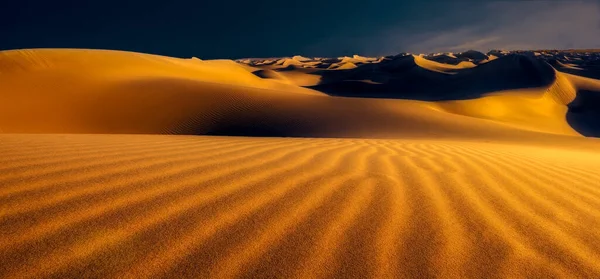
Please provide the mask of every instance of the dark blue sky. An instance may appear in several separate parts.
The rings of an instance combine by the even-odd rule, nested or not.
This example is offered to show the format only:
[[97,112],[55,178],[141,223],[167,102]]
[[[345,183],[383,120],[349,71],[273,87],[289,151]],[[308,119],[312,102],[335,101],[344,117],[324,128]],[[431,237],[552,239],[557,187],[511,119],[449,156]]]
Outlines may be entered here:
[[219,58],[269,57],[299,54],[310,56],[335,56],[355,54],[380,55],[409,52],[461,51],[473,48],[485,51],[492,48],[600,48],[600,1],[557,0],[547,1],[448,1],[354,0],[288,1],[284,0],[196,1],[115,0],[93,1],[25,1],[5,2],[0,18],[0,49],[56,47],[117,49],[184,57],[194,56],[206,59]]

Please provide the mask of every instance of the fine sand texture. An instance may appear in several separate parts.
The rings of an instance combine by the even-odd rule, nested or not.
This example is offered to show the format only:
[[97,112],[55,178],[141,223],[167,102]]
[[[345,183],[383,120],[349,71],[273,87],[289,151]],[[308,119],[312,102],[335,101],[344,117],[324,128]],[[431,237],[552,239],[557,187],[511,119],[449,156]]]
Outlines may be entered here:
[[539,51],[530,53],[496,51],[486,54],[476,52],[378,57],[307,58],[301,57],[205,61],[109,50],[42,49],[0,51],[0,278],[600,278],[600,138],[600,81],[594,77],[599,58],[588,52]]
[[530,277],[594,278],[600,274],[600,190],[600,155],[596,152],[506,144],[425,140],[305,139],[183,136],[68,135],[5,135],[1,137],[0,222],[0,278],[79,278],[100,277],[137,278],[165,276],[172,278],[280,277],[284,278],[371,277],[378,278],[461,278]]

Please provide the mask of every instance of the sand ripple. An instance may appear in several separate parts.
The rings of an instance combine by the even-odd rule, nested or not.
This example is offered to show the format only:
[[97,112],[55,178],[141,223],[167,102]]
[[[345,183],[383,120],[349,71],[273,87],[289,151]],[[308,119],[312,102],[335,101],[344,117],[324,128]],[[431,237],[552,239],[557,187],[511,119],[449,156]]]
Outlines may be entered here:
[[599,154],[562,148],[510,144],[428,140],[312,139],[102,135],[0,135],[0,278],[80,278],[97,277],[140,278],[166,276],[171,278],[240,277],[316,278],[335,277],[423,278],[437,276],[443,278],[547,277],[600,278],[600,169]]

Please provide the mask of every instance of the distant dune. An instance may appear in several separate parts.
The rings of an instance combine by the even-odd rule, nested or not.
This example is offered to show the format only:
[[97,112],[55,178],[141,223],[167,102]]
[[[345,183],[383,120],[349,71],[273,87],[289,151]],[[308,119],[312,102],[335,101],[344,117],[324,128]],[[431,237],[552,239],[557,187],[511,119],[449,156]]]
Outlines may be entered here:
[[334,278],[600,278],[600,117],[600,55],[589,51],[498,51],[362,57],[313,58],[300,56],[261,59],[223,60],[182,59],[122,51],[66,49],[37,49],[0,51],[0,263],[0,278]]

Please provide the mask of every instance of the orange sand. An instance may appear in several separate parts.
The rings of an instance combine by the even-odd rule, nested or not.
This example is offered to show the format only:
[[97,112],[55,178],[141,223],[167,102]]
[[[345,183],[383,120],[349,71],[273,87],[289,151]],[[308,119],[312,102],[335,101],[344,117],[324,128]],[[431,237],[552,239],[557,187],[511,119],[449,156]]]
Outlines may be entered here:
[[[522,88],[490,92],[478,98],[432,102],[404,100],[334,97],[303,87],[317,84],[320,71],[353,71],[365,64],[382,61],[358,56],[344,58],[344,63],[359,63],[352,69],[277,68],[284,64],[302,66],[308,59],[300,56],[280,60],[282,65],[255,66],[226,61],[202,61],[114,51],[70,50],[27,50],[0,52],[0,270],[0,278],[155,278],[163,276],[170,278],[337,278],[358,277],[389,278],[600,278],[600,140],[583,137],[566,119],[568,106],[581,92],[600,92],[599,80],[556,72],[556,79],[546,87]],[[415,57],[415,65],[438,75],[489,68],[502,58],[477,66],[472,63],[452,66]]]

